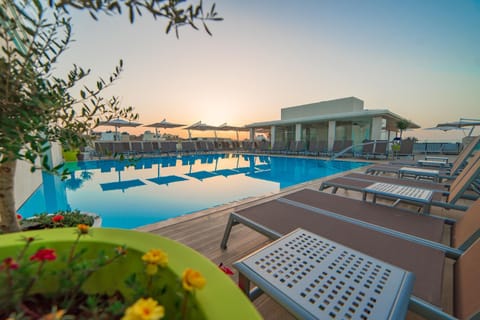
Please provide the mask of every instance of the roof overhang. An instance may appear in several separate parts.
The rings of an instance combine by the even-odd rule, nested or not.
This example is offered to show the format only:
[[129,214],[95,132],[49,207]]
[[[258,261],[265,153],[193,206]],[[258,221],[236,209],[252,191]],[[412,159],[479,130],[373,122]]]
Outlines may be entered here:
[[403,120],[409,122],[409,129],[416,129],[421,127],[419,125],[388,110],[383,109],[381,110],[366,110],[354,112],[337,113],[324,115],[304,117],[300,118],[282,120],[278,120],[262,122],[256,122],[245,126],[249,128],[268,128],[272,126],[287,126],[300,123],[303,124],[308,124],[329,121],[356,120],[375,117],[381,117],[387,120],[387,129],[393,131],[397,130],[396,123]]

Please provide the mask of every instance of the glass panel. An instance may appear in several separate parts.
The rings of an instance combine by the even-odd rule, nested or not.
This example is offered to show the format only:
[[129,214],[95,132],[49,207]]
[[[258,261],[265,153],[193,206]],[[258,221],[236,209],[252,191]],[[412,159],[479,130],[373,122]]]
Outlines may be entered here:
[[283,142],[288,148],[290,141],[295,141],[295,125],[291,126],[288,126],[276,127],[275,134],[275,142]]

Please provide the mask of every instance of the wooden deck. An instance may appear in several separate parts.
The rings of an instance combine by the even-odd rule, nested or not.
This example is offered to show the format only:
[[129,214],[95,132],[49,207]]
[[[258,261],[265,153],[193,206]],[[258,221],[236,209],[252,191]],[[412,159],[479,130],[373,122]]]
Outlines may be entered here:
[[[140,228],[138,230],[150,232],[176,240],[196,250],[217,264],[222,263],[230,268],[234,262],[271,242],[268,238],[242,225],[235,226],[231,233],[227,250],[221,250],[220,245],[228,218],[229,213],[235,209],[239,209],[263,202],[297,190],[301,188],[311,188],[317,190],[323,178],[314,182],[287,189],[280,193],[262,198],[252,199],[223,206]],[[265,319],[295,319],[286,310],[266,295],[263,295],[254,301],[254,305]],[[445,269],[445,292],[451,292],[452,285],[451,276],[453,270],[452,263],[448,262]],[[445,311],[452,310],[452,294],[447,294],[444,298]],[[343,192],[339,190],[338,194],[342,194],[354,198],[361,199],[361,194],[357,192]],[[408,319],[419,319],[420,317],[409,313]],[[435,214],[447,215],[445,212],[436,210]],[[237,273],[232,280],[237,282]]]

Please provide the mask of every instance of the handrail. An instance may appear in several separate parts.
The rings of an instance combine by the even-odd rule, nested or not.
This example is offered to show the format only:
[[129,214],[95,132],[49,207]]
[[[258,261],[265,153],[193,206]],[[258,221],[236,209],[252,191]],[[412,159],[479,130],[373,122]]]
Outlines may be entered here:
[[363,146],[372,144],[376,144],[377,142],[377,140],[375,140],[373,141],[367,142],[359,144],[357,144],[350,146],[343,150],[337,153],[332,155],[330,159],[330,160],[334,160],[338,157],[344,154],[348,151],[354,148],[355,147]]

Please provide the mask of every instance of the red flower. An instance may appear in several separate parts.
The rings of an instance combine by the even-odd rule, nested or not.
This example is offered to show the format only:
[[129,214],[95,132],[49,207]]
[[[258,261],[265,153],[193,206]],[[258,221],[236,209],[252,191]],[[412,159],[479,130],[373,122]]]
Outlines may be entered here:
[[0,265],[0,270],[14,270],[18,269],[19,266],[13,258],[9,257],[4,259],[2,265]]
[[52,222],[56,223],[61,221],[64,220],[64,216],[57,214],[59,215],[56,215],[51,218]]
[[17,221],[18,220],[22,220],[23,219],[22,215],[18,214],[16,214]]
[[37,261],[41,262],[48,261],[52,261],[56,259],[56,257],[55,250],[51,249],[39,249],[35,254],[30,257],[30,261]]
[[234,273],[230,268],[224,265],[222,264],[224,263],[221,263],[220,262],[219,267],[225,274],[229,275],[233,275]]

